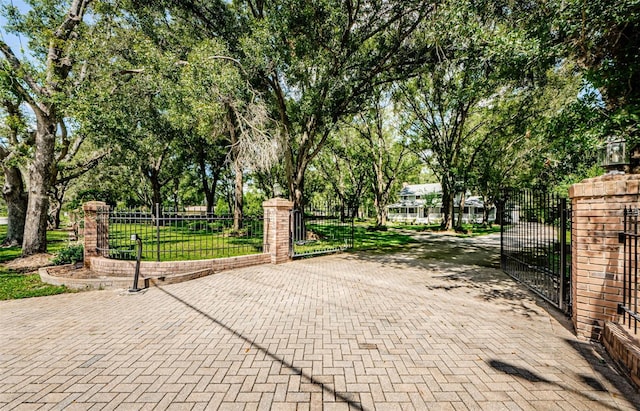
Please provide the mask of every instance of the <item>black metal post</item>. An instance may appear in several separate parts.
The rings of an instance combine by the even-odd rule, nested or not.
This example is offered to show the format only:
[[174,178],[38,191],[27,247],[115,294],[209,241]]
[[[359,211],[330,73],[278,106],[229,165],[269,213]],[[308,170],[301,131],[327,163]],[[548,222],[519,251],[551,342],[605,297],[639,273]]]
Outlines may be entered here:
[[160,260],[160,205],[161,204],[157,203],[155,204],[156,208],[156,238],[157,258],[158,263]]
[[139,275],[140,271],[140,266],[142,250],[142,243],[141,238],[136,234],[131,235],[131,239],[136,241],[137,248],[136,261],[133,286],[129,291],[132,292],[137,292],[141,290],[138,286]]
[[567,273],[567,266],[566,261],[567,255],[566,248],[567,244],[566,240],[567,222],[567,203],[566,198],[561,198],[560,203],[560,273],[558,304],[561,309],[566,310],[567,307],[564,306],[565,300],[565,284]]

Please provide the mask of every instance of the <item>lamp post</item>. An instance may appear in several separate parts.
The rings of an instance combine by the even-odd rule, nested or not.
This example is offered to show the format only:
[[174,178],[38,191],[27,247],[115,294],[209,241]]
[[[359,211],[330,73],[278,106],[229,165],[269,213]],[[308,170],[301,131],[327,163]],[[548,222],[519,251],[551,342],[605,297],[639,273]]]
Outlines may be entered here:
[[137,246],[135,271],[134,274],[134,278],[133,287],[129,289],[129,292],[138,292],[142,290],[138,286],[139,275],[140,271],[140,265],[142,249],[142,242],[140,237],[136,234],[132,234],[130,238],[132,241],[136,241]]
[[624,174],[624,169],[629,163],[629,156],[627,152],[626,143],[623,137],[608,137],[606,143],[601,152],[601,164],[608,172],[608,174]]

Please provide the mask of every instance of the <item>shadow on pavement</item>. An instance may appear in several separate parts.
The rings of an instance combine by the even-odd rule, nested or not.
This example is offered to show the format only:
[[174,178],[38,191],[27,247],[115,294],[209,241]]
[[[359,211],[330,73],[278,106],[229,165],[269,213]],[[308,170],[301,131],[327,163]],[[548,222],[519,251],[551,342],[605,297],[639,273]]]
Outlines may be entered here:
[[[640,397],[639,393],[621,370],[616,367],[614,362],[601,344],[569,339],[565,339],[566,343],[571,346],[588,362],[592,369],[604,378],[607,382],[611,384],[638,410],[640,410]],[[585,376],[580,376],[586,384],[595,389],[607,390],[597,381]]]
[[[609,409],[616,410],[619,408],[592,396],[587,393],[573,388],[561,383],[551,381],[523,367],[498,360],[491,360],[487,362],[491,367],[508,375],[525,380],[532,383],[539,383],[553,385],[567,391],[584,398],[589,401],[597,402],[601,406]],[[585,383],[597,391],[604,392],[608,391],[596,380],[587,376],[580,376]]]
[[276,354],[271,352],[266,348],[255,342],[211,316],[205,312],[194,306],[168,291],[162,287],[158,286],[158,289],[190,309],[196,312],[235,336],[247,342],[273,360],[279,363],[283,366],[293,371],[294,374],[299,375],[310,383],[319,387],[325,392],[333,396],[343,402],[348,404],[350,409],[363,410],[361,404],[350,398],[348,393],[338,393],[328,386],[316,380],[311,376],[304,373],[301,369],[294,366]]
[[430,272],[429,280],[422,283],[428,290],[450,292],[466,292],[485,301],[504,306],[506,310],[528,317],[541,315],[540,311],[536,310],[536,305],[546,309],[546,305],[541,300],[533,296],[525,286],[521,285],[500,270],[500,247],[499,236],[491,236],[471,238],[463,238],[442,234],[416,235],[416,242],[396,250],[379,253],[365,252],[353,252],[347,258],[371,262],[390,268],[401,269],[411,268]]

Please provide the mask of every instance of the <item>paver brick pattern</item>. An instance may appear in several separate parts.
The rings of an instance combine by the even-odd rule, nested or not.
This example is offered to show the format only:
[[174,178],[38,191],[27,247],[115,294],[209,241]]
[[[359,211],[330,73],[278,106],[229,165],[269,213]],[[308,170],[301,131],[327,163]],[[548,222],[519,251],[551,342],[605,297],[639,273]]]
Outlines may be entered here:
[[184,283],[152,289],[133,295],[124,292],[96,291],[0,303],[0,409],[137,410],[344,410],[353,409],[376,410],[494,410],[589,410],[638,409],[638,396],[609,364],[598,346],[575,339],[562,320],[551,315],[532,295],[494,268],[473,264],[473,256],[464,261],[439,261],[425,257],[430,251],[427,245],[399,254],[344,254],[236,270]]

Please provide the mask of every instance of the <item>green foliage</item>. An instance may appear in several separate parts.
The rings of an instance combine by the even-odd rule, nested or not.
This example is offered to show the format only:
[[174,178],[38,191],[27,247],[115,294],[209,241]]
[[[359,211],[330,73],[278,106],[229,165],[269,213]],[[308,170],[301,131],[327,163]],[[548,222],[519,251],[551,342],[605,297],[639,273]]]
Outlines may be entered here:
[[417,242],[411,236],[397,231],[398,230],[379,230],[371,231],[368,229],[368,225],[359,223],[354,226],[354,250],[365,250],[389,252],[389,251]]
[[[456,230],[456,236],[463,237],[470,237],[481,236],[491,234],[500,233],[500,225],[490,224],[486,225],[478,224],[464,224]],[[435,232],[441,231],[441,226],[438,224],[411,224],[395,223],[389,226],[396,229],[420,232],[430,231]]]
[[0,267],[0,300],[17,299],[53,295],[71,291],[64,286],[56,286],[42,283],[38,274],[21,274],[10,271]]
[[84,249],[83,245],[79,244],[80,245],[70,245],[58,251],[52,261],[54,265],[73,264],[83,261],[84,257]]
[[[48,252],[54,253],[64,248],[68,245],[68,232],[61,230],[49,230],[47,234]],[[21,247],[17,246],[15,247],[0,247],[0,263],[2,263],[21,257]],[[7,227],[6,225],[0,225],[0,239],[4,239],[6,237]]]

